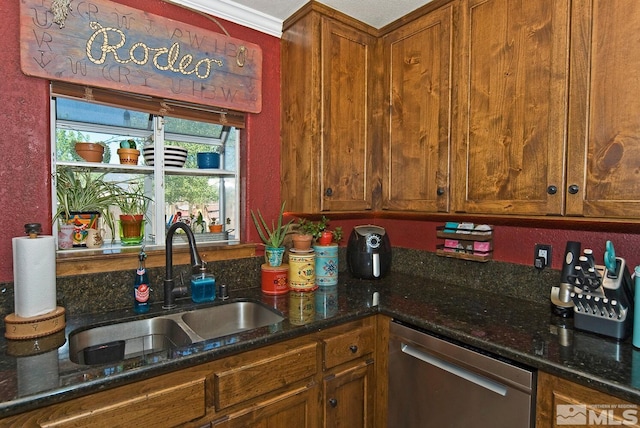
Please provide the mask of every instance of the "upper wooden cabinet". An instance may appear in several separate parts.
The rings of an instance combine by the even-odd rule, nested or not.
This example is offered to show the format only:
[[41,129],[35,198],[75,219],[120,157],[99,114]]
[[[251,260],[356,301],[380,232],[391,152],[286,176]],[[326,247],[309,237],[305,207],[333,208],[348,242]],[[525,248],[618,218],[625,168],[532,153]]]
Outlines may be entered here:
[[461,73],[457,103],[458,117],[454,142],[455,152],[452,170],[454,210],[458,212],[493,214],[527,214],[532,215],[563,214],[564,165],[567,123],[569,36],[569,0],[539,0],[523,2],[512,0],[464,0],[460,17]]
[[383,41],[385,68],[385,87],[390,114],[384,116],[388,121],[383,139],[382,161],[382,209],[407,210],[434,212],[445,212],[449,210],[449,158],[451,137],[452,101],[451,84],[453,44],[452,32],[453,4],[419,18],[384,36]]
[[594,1],[581,0],[572,2],[571,67],[570,107],[568,140],[566,213],[570,215],[582,215],[592,217],[638,217],[640,210],[640,96],[640,54],[640,3],[636,0],[602,0]]
[[640,1],[631,0],[453,0],[447,4],[428,4],[378,34],[312,1],[285,26],[282,45],[282,196],[290,210],[302,212],[384,210],[526,216],[634,218],[640,210],[640,103],[639,55]]
[[290,24],[286,24],[282,38],[282,118],[281,185],[282,199],[287,201],[287,208],[292,211],[308,212],[356,210],[371,210],[374,184],[372,159],[373,139],[370,100],[373,83],[372,60],[376,39],[363,30],[348,25],[315,10],[319,6],[312,2],[312,8]]

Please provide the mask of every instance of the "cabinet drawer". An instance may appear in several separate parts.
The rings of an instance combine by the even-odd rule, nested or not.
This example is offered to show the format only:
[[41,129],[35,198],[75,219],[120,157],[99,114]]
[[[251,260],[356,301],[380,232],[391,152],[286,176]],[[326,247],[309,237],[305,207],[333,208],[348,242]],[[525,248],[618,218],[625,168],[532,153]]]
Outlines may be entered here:
[[309,343],[280,353],[277,347],[269,356],[258,359],[250,360],[232,369],[216,372],[213,377],[215,407],[218,411],[225,408],[279,389],[301,380],[312,377],[316,373],[317,343]]
[[363,326],[363,327],[337,335],[323,339],[324,349],[324,368],[328,369],[363,356],[374,352],[374,347],[373,326]]
[[[171,386],[162,384],[135,385],[96,394],[23,414],[0,422],[2,426],[20,427],[25,426],[56,427],[104,427],[129,426],[177,426],[205,415],[205,377]],[[136,394],[130,393],[137,387]]]

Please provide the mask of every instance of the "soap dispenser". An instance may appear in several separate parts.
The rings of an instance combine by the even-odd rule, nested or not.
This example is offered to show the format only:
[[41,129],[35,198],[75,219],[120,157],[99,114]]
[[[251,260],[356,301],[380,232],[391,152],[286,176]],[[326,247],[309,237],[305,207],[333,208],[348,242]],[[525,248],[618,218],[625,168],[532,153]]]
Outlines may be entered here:
[[214,301],[216,296],[215,277],[211,274],[206,272],[206,268],[204,262],[196,274],[193,274],[191,278],[191,294],[193,302],[197,303],[201,303]]

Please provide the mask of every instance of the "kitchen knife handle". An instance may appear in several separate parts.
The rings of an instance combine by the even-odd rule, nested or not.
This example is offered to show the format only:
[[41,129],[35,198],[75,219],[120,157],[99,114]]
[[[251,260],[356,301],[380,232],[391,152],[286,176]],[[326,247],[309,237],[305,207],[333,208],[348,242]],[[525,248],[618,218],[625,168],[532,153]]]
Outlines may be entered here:
[[568,241],[566,247],[565,251],[565,255],[562,264],[561,283],[567,283],[575,285],[575,281],[571,282],[570,278],[575,275],[575,267],[577,263],[580,255],[581,247],[581,243],[574,241]]

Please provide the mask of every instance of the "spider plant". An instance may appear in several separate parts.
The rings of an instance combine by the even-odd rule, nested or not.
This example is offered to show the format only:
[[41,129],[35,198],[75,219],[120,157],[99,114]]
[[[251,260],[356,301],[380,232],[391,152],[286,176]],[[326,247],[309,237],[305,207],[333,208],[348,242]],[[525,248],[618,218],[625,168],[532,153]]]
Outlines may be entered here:
[[109,228],[113,231],[114,223],[109,207],[117,204],[120,188],[114,183],[105,180],[106,173],[93,173],[88,170],[74,170],[62,167],[56,171],[56,192],[58,204],[54,220],[69,218],[72,212],[99,212]]

